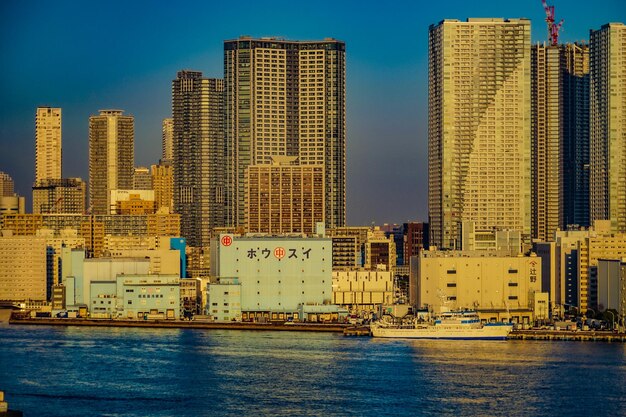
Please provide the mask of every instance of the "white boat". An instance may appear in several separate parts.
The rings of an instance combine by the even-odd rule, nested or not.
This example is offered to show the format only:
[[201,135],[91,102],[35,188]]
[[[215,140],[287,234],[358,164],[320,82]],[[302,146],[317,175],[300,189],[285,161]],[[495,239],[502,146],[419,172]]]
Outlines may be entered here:
[[378,321],[371,324],[370,328],[373,337],[419,339],[465,339],[498,340],[506,339],[513,327],[513,323],[482,323],[475,311],[450,311],[442,313],[433,320],[419,320],[413,319],[407,323],[397,324],[385,317]]

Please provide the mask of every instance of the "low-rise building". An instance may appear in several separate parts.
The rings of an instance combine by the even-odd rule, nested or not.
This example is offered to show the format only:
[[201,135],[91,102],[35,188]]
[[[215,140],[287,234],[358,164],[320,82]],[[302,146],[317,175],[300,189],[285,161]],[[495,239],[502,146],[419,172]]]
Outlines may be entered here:
[[45,238],[37,237],[15,236],[8,232],[3,232],[0,238],[0,300],[15,301],[33,300],[38,301],[47,301],[47,251]]
[[180,278],[180,311],[182,316],[186,311],[192,314],[200,314],[202,311],[202,281],[198,278]]
[[394,281],[392,273],[388,271],[344,270],[333,270],[333,304],[343,307],[352,312],[378,312],[381,305],[394,303]]
[[[236,278],[240,287],[242,320],[265,318],[271,320],[300,319],[299,307],[303,305],[326,305],[332,302],[332,242],[330,238],[310,237],[294,237],[238,236],[225,233],[211,243],[211,276],[221,281],[225,278]],[[213,301],[209,298],[206,302],[211,309]]]
[[475,309],[484,320],[530,322],[534,321],[534,293],[541,293],[541,260],[533,254],[529,256],[516,256],[490,251],[423,251],[418,258],[418,307],[427,308],[436,313],[444,309]]

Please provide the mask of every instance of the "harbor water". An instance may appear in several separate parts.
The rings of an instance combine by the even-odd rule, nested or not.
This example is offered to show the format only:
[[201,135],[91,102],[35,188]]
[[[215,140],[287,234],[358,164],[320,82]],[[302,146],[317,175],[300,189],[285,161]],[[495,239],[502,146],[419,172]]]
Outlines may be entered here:
[[510,416],[545,415],[588,415],[611,416],[626,415],[626,344],[594,342],[390,340],[367,338],[350,338],[331,333],[172,329],[90,328],[4,325],[0,327],[0,387],[12,409],[22,410],[25,416],[236,416],[284,415],[305,416],[497,415]]

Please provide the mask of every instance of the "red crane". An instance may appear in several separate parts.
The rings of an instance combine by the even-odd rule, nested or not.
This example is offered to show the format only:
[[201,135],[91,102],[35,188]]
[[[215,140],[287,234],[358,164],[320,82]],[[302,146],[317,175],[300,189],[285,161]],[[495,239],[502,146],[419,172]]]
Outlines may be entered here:
[[564,21],[563,19],[557,24],[555,24],[555,6],[548,6],[546,0],[542,0],[542,4],[544,8],[546,15],[546,19],[548,31],[548,35],[552,46],[558,45],[558,41],[559,31]]

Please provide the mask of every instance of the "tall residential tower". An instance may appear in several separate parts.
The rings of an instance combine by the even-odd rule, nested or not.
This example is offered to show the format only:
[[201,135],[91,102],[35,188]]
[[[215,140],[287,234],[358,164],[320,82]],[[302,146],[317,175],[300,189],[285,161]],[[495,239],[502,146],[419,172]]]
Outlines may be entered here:
[[92,214],[108,214],[111,204],[110,191],[117,189],[133,189],[134,157],[134,116],[124,116],[122,110],[100,110],[100,115],[90,116],[89,125],[89,203]]
[[230,225],[240,226],[245,224],[245,187],[246,169],[251,165],[270,164],[273,156],[298,157],[299,165],[323,165],[325,181],[324,209],[326,228],[344,226],[346,217],[345,202],[346,178],[345,151],[346,145],[345,104],[345,43],[330,38],[320,41],[291,41],[275,38],[241,38],[224,42],[224,68],[226,92],[225,98],[226,118],[225,122],[227,181],[227,220]]
[[181,215],[181,235],[186,238],[189,246],[196,247],[209,246],[211,229],[225,226],[223,185],[224,177],[224,136],[223,121],[224,117],[223,96],[224,91],[223,80],[203,77],[201,72],[193,71],[180,71],[172,84],[173,136],[174,211]]
[[41,180],[52,179],[60,179],[62,168],[62,147],[61,108],[43,107],[38,107],[36,113],[36,164],[35,184]]
[[520,231],[526,236],[530,235],[531,221],[531,116],[530,21],[526,19],[490,19],[446,20],[429,27],[429,206],[431,244],[444,248],[459,248],[461,221],[472,221],[479,230],[507,229]]
[[610,23],[590,32],[590,207],[590,221],[599,220],[610,220],[613,231],[626,232],[626,26],[621,23]]

